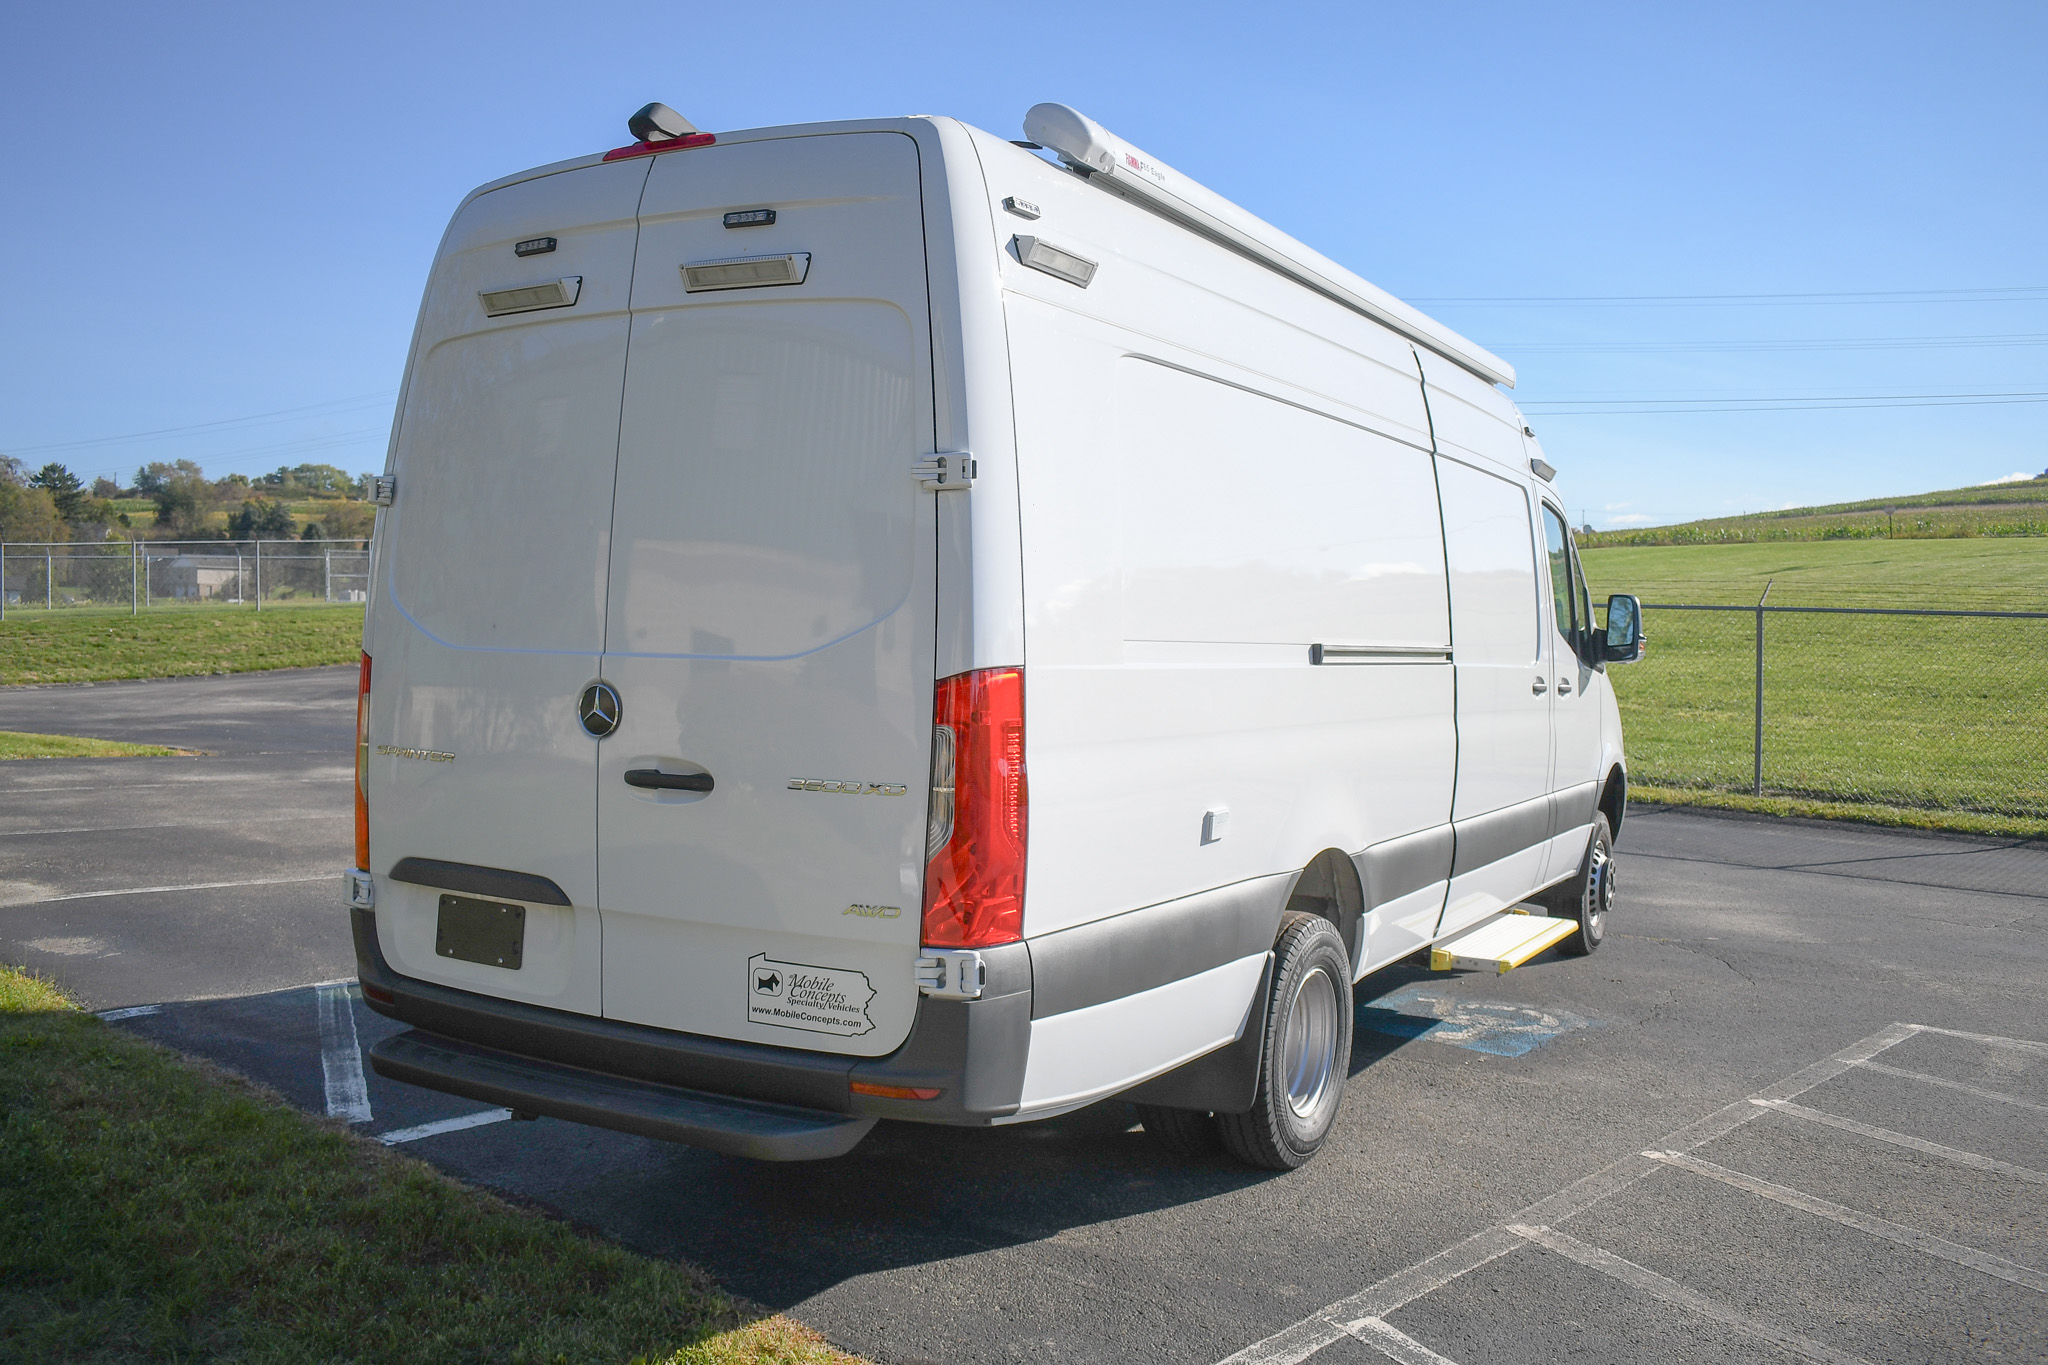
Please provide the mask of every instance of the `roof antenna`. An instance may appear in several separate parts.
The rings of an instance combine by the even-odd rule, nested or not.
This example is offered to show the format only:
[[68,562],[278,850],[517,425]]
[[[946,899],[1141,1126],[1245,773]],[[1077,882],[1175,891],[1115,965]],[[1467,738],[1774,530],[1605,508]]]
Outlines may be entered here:
[[696,127],[667,105],[652,101],[632,115],[628,121],[629,133],[640,142],[665,142],[699,132]]

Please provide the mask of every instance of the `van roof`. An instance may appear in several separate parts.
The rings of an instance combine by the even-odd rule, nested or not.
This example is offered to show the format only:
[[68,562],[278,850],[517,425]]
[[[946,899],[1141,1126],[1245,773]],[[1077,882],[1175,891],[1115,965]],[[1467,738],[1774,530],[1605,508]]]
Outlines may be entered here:
[[[1025,116],[1025,136],[1055,153],[1065,165],[1124,198],[1130,199],[1201,235],[1214,239],[1304,286],[1378,322],[1490,383],[1515,388],[1516,376],[1512,365],[1245,209],[1122,140],[1070,106],[1046,103],[1034,106]],[[795,136],[896,129],[929,115],[771,126],[717,133],[717,143],[729,144]],[[553,174],[602,164],[605,153],[594,153],[521,171],[477,187],[463,202],[504,187]]]

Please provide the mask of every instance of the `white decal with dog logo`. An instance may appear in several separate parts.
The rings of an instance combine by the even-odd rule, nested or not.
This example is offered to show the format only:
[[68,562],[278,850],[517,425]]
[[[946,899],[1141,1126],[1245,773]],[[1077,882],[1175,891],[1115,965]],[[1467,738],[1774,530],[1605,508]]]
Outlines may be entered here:
[[748,1014],[751,1022],[843,1036],[859,1036],[875,1028],[866,1010],[876,993],[863,972],[779,961],[762,954],[748,959]]

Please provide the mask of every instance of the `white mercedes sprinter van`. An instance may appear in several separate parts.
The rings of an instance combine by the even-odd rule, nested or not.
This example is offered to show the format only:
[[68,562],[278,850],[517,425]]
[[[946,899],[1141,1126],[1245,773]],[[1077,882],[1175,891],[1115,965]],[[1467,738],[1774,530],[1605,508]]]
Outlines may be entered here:
[[[464,200],[432,265],[379,497],[359,713],[356,869],[347,878],[364,999],[412,1028],[372,1050],[379,1074],[485,1102],[772,1160],[843,1154],[880,1118],[985,1126],[1041,1118],[1122,1094],[1175,1151],[1220,1141],[1246,1162],[1285,1169],[1309,1158],[1329,1131],[1347,1075],[1354,982],[1382,966],[1487,931],[1486,962],[1597,946],[1613,890],[1609,848],[1625,812],[1626,760],[1605,666],[1641,652],[1640,612],[1621,596],[1598,627],[1549,466],[1510,400],[1507,364],[1061,105],[1034,107],[1021,143],[927,116],[702,134],[658,104],[634,116],[634,145],[504,178]],[[1500,918],[1535,897],[1556,916]]]

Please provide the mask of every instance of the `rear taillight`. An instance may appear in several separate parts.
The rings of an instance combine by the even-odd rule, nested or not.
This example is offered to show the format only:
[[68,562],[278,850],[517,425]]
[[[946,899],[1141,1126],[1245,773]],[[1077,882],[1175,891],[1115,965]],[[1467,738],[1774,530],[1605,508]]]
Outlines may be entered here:
[[935,690],[932,789],[921,941],[933,947],[985,947],[1021,939],[1028,801],[1024,753],[1023,678],[1021,668],[979,670],[941,680]]
[[356,724],[355,793],[354,801],[355,867],[367,871],[369,867],[369,835],[367,809],[368,712],[371,680],[371,660],[367,653],[361,654]]

